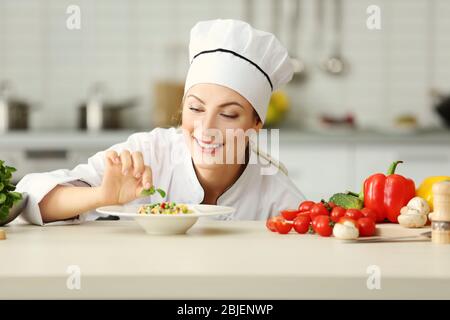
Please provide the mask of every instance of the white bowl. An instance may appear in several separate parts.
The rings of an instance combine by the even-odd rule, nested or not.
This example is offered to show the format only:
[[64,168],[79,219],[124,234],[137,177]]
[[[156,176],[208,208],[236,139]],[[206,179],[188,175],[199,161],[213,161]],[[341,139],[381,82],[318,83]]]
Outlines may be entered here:
[[139,208],[142,205],[129,205],[119,206],[121,205],[103,207],[96,209],[99,213],[118,216],[126,218],[133,218],[148,234],[157,235],[162,235],[185,234],[197,221],[201,217],[223,215],[231,214],[235,212],[235,208],[231,207],[208,205],[188,205],[188,208],[194,212],[186,214],[162,214],[158,215],[152,214],[141,214],[137,213]]
[[189,216],[189,214],[186,214],[183,216],[168,218],[167,219],[167,215],[152,215],[142,214],[133,218],[138,222],[138,223],[148,234],[157,235],[185,234],[197,221],[200,218],[197,216]]

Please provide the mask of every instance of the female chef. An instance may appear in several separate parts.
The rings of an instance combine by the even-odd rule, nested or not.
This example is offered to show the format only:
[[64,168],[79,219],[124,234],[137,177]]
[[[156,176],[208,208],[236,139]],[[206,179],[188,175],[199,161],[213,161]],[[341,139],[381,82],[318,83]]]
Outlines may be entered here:
[[[137,133],[130,136],[127,141],[113,146],[92,156],[86,164],[81,164],[70,170],[63,169],[50,172],[27,174],[18,184],[17,191],[29,193],[29,201],[22,215],[28,222],[39,225],[51,223],[77,223],[98,218],[95,208],[107,205],[163,201],[159,195],[148,197],[140,197],[141,191],[153,185],[167,191],[165,200],[181,203],[201,203],[231,206],[237,209],[234,215],[220,218],[254,220],[267,218],[285,208],[295,208],[305,198],[282,170],[276,170],[269,174],[264,173],[261,155],[246,132],[256,132],[262,128],[271,92],[292,79],[293,69],[287,51],[272,34],[254,29],[247,23],[235,20],[212,20],[197,23],[191,31],[189,49],[190,65],[185,84],[180,128],[161,129],[157,128],[149,132]],[[274,160],[270,165],[279,168]]]

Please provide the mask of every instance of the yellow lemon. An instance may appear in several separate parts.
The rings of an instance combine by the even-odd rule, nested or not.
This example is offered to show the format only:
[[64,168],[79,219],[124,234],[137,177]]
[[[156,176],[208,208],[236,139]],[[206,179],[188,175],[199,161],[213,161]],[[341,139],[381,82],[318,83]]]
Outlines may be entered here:
[[269,104],[269,105],[266,116],[265,124],[268,126],[274,125],[275,124],[281,120],[282,113],[281,113],[275,108],[273,104]]
[[282,112],[287,111],[287,110],[289,107],[289,100],[286,94],[282,91],[275,91],[272,95],[270,100],[270,104],[273,104],[276,109]]

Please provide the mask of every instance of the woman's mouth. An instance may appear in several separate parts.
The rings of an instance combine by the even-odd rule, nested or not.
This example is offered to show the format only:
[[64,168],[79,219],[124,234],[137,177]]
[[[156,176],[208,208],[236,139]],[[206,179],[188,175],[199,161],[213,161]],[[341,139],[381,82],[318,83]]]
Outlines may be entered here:
[[214,154],[217,150],[218,149],[224,145],[221,143],[216,143],[206,142],[195,137],[192,138],[196,141],[197,147],[198,145],[201,149],[201,150],[203,153]]

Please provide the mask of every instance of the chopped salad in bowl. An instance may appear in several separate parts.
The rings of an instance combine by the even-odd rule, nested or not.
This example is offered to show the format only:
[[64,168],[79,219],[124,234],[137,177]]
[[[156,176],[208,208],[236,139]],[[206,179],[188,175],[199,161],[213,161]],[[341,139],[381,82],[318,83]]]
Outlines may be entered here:
[[162,203],[146,204],[139,207],[138,212],[140,214],[152,214],[156,215],[163,214],[189,214],[194,212],[185,204],[178,204],[174,202],[160,202]]
[[[213,205],[199,204],[178,204],[175,202],[166,201],[157,203],[145,204],[116,205],[97,208],[98,212],[103,214],[114,215],[126,218],[132,218],[144,229],[147,234],[158,235],[163,235],[184,234],[196,223],[199,217],[226,215],[231,214],[235,212],[235,208],[231,207]],[[159,188],[152,187],[142,192],[142,196],[150,196],[159,193],[163,199],[166,195],[165,191]]]

